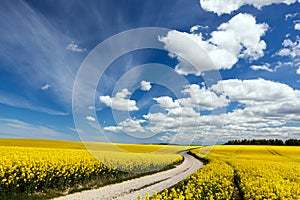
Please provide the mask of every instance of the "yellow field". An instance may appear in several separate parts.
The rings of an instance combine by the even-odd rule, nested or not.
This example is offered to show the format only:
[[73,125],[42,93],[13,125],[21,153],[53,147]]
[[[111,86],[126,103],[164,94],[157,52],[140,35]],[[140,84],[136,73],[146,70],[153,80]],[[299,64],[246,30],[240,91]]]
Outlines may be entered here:
[[[253,199],[288,199],[295,200],[300,199],[300,147],[276,146],[216,146],[206,157],[210,162],[176,187],[166,190],[162,193],[154,196],[153,199],[234,199],[239,198],[248,200]],[[201,157],[206,148],[202,149],[193,150],[194,153]]]
[[166,152],[175,153],[179,151],[184,150],[189,148],[189,146],[164,145],[134,144],[129,144],[111,143],[89,142],[82,143],[82,142],[67,141],[55,140],[30,139],[10,139],[0,138],[0,146],[5,146],[28,147],[50,148],[57,149],[86,149],[86,145],[89,149],[96,150],[103,150],[111,151],[115,150],[122,151],[126,151],[136,153],[141,153],[162,152]]
[[[0,196],[4,193],[10,192],[19,193],[25,192],[28,193],[42,192],[48,189],[64,189],[77,184],[82,184],[90,180],[97,178],[107,179],[111,177],[116,177],[126,172],[120,172],[119,169],[131,172],[157,170],[176,162],[182,161],[182,157],[175,153],[186,148],[186,147],[154,145],[134,145],[95,143],[87,144],[94,150],[87,151],[82,143],[76,142],[58,141],[36,140],[20,139],[16,140],[12,139],[0,139],[0,156]],[[113,151],[116,147],[120,148],[123,151]]]

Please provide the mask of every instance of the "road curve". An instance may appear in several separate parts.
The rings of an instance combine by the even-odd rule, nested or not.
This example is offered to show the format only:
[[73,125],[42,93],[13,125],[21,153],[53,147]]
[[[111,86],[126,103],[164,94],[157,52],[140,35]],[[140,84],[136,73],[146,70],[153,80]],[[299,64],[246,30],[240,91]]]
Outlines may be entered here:
[[198,160],[185,151],[180,153],[184,156],[184,160],[181,164],[174,168],[169,170],[129,180],[120,183],[109,185],[96,189],[88,190],[56,198],[55,200],[114,200],[135,200],[138,195],[144,196],[148,192],[152,197],[154,190],[160,192],[167,188],[172,186],[185,179],[189,175],[193,173],[196,169],[202,168],[203,163]]

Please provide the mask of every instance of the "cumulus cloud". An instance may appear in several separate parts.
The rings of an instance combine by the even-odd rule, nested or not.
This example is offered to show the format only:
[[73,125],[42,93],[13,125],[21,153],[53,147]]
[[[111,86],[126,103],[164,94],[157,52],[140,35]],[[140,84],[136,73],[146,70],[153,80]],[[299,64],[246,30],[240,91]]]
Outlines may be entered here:
[[[300,68],[300,38],[298,37],[293,41],[290,39],[285,39],[282,44],[283,48],[277,51],[276,54],[278,56],[287,57],[291,60],[283,62],[278,62],[278,67],[286,67],[284,66],[295,67]],[[296,70],[296,73],[299,74],[299,70]]]
[[[298,121],[300,118],[298,117],[300,110],[300,91],[296,90],[285,84],[280,83],[266,80],[263,79],[245,80],[232,79],[221,81],[211,88],[217,92],[223,93],[233,102],[238,102],[245,105],[245,109],[239,111],[240,113],[239,117],[246,116],[249,120],[251,116],[253,117],[262,117],[265,119],[272,119],[278,122],[281,120],[286,121]],[[218,84],[222,84],[222,89],[220,90],[215,88]]]
[[158,39],[165,44],[165,49],[169,51],[169,55],[176,58],[179,62],[175,68],[178,73],[184,75],[192,74],[199,75],[205,71],[223,69],[231,69],[235,63],[236,64],[239,58],[243,58],[252,60],[256,60],[264,55],[264,51],[266,47],[266,43],[261,38],[265,33],[268,28],[268,24],[258,24],[253,16],[249,14],[245,14],[239,13],[227,22],[220,25],[217,30],[212,32],[210,39],[204,40],[201,33],[198,34],[181,32],[175,30],[168,32],[167,36],[161,37]]
[[[260,79],[246,80],[231,79],[220,81],[208,89],[202,88],[194,84],[187,86],[182,91],[189,96],[185,98],[175,99],[168,96],[153,98],[165,112],[150,113],[143,115],[143,119],[128,119],[115,126],[104,127],[106,131],[119,132],[123,131],[130,132],[137,132],[146,135],[149,133],[160,133],[158,140],[166,142],[174,141],[183,142],[200,141],[207,137],[219,138],[224,141],[234,138],[277,138],[300,137],[299,133],[300,127],[296,126],[287,126],[287,122],[300,122],[300,91],[296,90],[285,84],[268,80]],[[209,108],[213,109],[211,104],[211,100],[206,100],[206,96],[212,96],[214,108],[231,105],[228,103],[238,103],[239,105],[232,111],[225,113],[209,115],[200,115],[199,109],[194,109],[201,104],[200,110]]]
[[116,126],[112,126],[104,127],[104,130],[112,132],[119,132],[136,133],[141,133],[145,132],[145,130],[142,126],[141,124],[147,121],[145,120],[140,120],[130,119],[126,119],[126,120],[121,122]]
[[171,97],[165,96],[157,98],[153,98],[164,110],[165,108],[166,113],[147,113],[149,114],[142,116],[146,119],[147,119],[152,126],[148,128],[150,129],[149,130],[163,129],[161,130],[167,131],[171,129],[177,128],[181,126],[192,126],[197,125],[200,114],[197,112],[191,107],[187,107],[180,105],[179,101],[177,100],[173,100]]
[[[295,131],[299,130],[299,127],[285,127],[286,123],[294,121],[299,122],[300,98],[300,91],[296,90],[285,84],[261,79],[251,80],[243,80],[233,79],[222,81],[212,87],[212,90],[218,93],[223,93],[233,102],[237,102],[244,105],[243,108],[239,108],[227,113],[219,115],[209,115],[189,117],[185,117],[184,115],[180,118],[170,115],[170,110],[167,114],[157,113],[145,115],[144,118],[150,121],[150,123],[155,125],[167,133],[175,133],[197,134],[197,137],[202,136],[209,130],[209,134],[219,137],[228,138],[232,136],[244,137],[258,137],[258,135],[266,137],[275,137],[271,134],[276,134],[278,138],[284,136],[288,137],[298,135]],[[210,125],[213,122],[217,122],[221,124],[224,118],[224,125],[221,129]],[[286,130],[292,130],[288,134]],[[168,137],[164,137],[160,139],[165,139]],[[272,128],[275,131],[272,133]],[[221,83],[222,87],[219,86]]]
[[80,53],[86,51],[86,48],[80,48],[79,45],[73,42],[69,44],[66,48],[66,49],[71,51],[74,52],[79,52]]
[[141,81],[140,86],[141,84],[141,90],[145,91],[149,91],[151,88],[152,87],[150,82],[145,81]]
[[171,97],[167,96],[161,96],[163,97],[153,98],[162,108],[169,109],[171,109],[180,107],[179,103],[177,102],[179,101],[173,101],[173,99]]
[[282,44],[284,48],[280,49],[277,53],[277,55],[282,56],[288,56],[292,58],[296,58],[295,57],[300,55],[300,38],[297,38],[296,41],[293,41],[289,39],[285,39]]
[[43,90],[48,90],[51,86],[51,85],[47,83],[47,84],[44,85],[40,88]]
[[267,6],[273,4],[278,4],[283,3],[289,5],[294,3],[298,1],[296,0],[256,0],[258,1],[252,0],[232,0],[228,1],[220,0],[200,0],[200,4],[203,9],[207,11],[213,12],[219,15],[225,14],[229,14],[234,11],[239,9],[241,6],[246,5],[251,5],[259,9],[261,9],[263,6]]
[[96,120],[96,118],[92,116],[86,116],[86,119],[91,122],[95,122]]
[[[296,137],[300,137],[299,132],[299,126],[291,127],[286,126],[288,122],[300,122],[299,112],[300,114],[300,91],[296,90],[285,84],[262,79],[248,80],[243,80],[234,79],[230,80],[225,80],[218,83],[218,84],[222,84],[222,89],[216,89],[216,92],[220,92],[226,94],[231,101],[232,102],[237,102],[243,105],[242,108],[237,108],[231,112],[224,114],[224,126],[217,132],[227,138],[231,137],[242,138],[248,137],[251,138],[257,138],[261,137],[265,138],[272,137],[281,138]],[[211,88],[215,90],[216,85]],[[207,116],[212,118],[215,116]]]
[[152,132],[174,132],[172,133],[181,132],[192,132],[192,129],[194,129],[199,125],[200,121],[200,114],[193,109],[194,108],[186,107],[177,107],[179,108],[166,109],[168,113],[149,113],[145,115],[143,115],[144,119],[146,119],[149,124],[149,126],[145,127],[146,130]]
[[300,67],[299,67],[296,72],[296,73],[300,75]]
[[296,30],[300,30],[300,23],[296,23],[294,26],[295,31]]
[[124,89],[120,92],[119,92],[114,96],[116,97],[104,96],[100,96],[99,98],[100,102],[104,103],[107,106],[112,108],[112,109],[124,111],[134,111],[139,110],[137,106],[136,107],[136,102],[135,100],[131,100],[127,98],[130,94],[131,96],[131,92],[128,91],[128,89]]
[[207,26],[195,25],[190,28],[190,32],[193,33],[199,31],[201,29],[206,29],[210,28]]
[[[125,130],[128,132],[133,132],[136,130],[145,134],[149,133],[168,132],[173,132],[171,133],[180,132],[194,132],[201,123],[203,129],[203,126],[207,126],[206,130],[211,124],[207,117],[201,117],[197,109],[212,110],[221,107],[228,105],[228,101],[223,94],[223,96],[218,96],[213,92],[206,89],[193,84],[185,87],[182,91],[188,97],[179,99],[174,99],[168,96],[164,96],[153,98],[158,104],[165,112],[150,113],[143,115],[142,121],[136,120],[128,119],[120,123],[116,126],[105,127],[105,130],[109,131],[118,132]],[[141,124],[147,122],[147,126],[140,126]]]
[[163,142],[166,143],[170,143],[170,142],[174,144],[184,144],[189,145],[194,141],[200,137],[195,134],[184,133],[180,133],[174,134],[167,133],[162,136],[158,137],[158,140]]
[[181,98],[174,100],[171,97],[167,96],[163,96],[158,98],[154,98],[155,101],[163,108],[167,110],[182,108],[194,108],[198,110],[213,110],[219,108],[224,107],[228,105],[229,101],[224,95],[217,95],[216,93],[205,88],[200,88],[200,86],[196,84],[186,85],[185,87],[181,92],[186,95],[187,95],[187,97]]
[[257,71],[258,70],[262,70],[272,72],[275,70],[269,68],[270,66],[270,64],[268,63],[265,64],[261,65],[254,65],[250,66],[251,69]]
[[[223,93],[228,96],[230,100],[236,101],[240,101],[244,103],[251,104],[246,102],[256,101],[257,102],[263,102],[267,101],[272,102],[285,100],[289,98],[294,98],[297,96],[294,90],[289,86],[285,84],[280,83],[262,79],[245,80],[233,79],[223,80],[218,82],[217,84],[212,86],[212,90],[213,90],[219,93]],[[218,87],[219,83],[223,87]]]
[[182,105],[186,107],[193,107],[202,110],[214,110],[214,109],[227,106],[229,102],[223,94],[219,96],[215,93],[211,91],[204,88],[200,88],[200,86],[195,84],[193,84],[185,87],[185,89],[181,92],[190,96],[189,97],[176,100]]

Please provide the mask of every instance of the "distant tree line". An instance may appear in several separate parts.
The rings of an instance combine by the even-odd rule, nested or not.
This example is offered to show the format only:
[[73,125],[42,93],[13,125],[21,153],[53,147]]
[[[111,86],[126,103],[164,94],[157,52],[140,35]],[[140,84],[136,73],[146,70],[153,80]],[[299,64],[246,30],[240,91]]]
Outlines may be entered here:
[[245,139],[241,140],[231,140],[224,144],[227,145],[277,145],[282,146],[280,145],[291,146],[300,146],[300,139],[289,139],[285,141],[283,141],[279,139],[254,139],[250,140]]

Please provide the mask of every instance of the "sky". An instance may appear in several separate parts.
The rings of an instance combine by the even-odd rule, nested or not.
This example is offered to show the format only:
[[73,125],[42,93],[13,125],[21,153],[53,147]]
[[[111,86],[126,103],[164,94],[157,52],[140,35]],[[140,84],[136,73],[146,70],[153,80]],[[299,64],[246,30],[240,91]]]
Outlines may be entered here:
[[86,1],[38,0],[25,1],[17,0],[3,0],[0,9],[0,138],[33,138],[134,143],[172,143],[193,144],[220,143],[235,139],[287,138],[300,138],[300,0],[233,0],[229,1],[217,0],[127,0],[90,0]]

